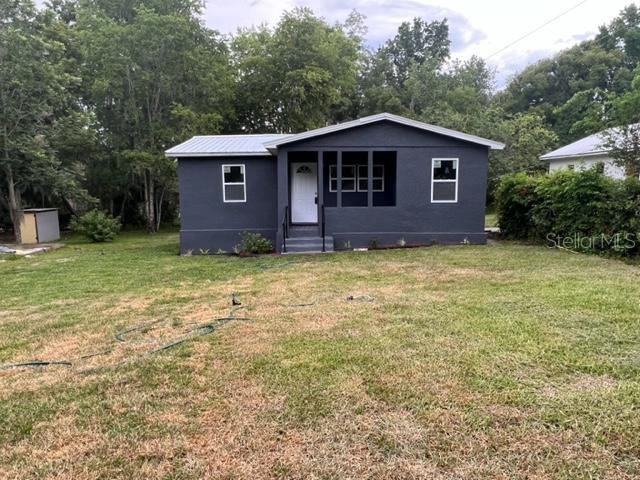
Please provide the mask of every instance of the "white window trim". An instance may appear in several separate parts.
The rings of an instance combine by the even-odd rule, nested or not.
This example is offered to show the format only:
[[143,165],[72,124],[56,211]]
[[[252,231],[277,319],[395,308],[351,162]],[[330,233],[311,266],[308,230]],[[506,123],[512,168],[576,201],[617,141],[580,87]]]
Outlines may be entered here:
[[[459,158],[432,158],[431,167],[431,203],[458,203],[458,189],[460,170],[460,163]],[[455,180],[434,179],[435,167],[435,161],[455,161],[456,169],[456,176]],[[454,200],[434,200],[434,183],[455,183],[455,196]]]
[[[381,180],[382,185],[382,189],[372,189],[373,192],[384,192],[384,187],[385,183],[384,181],[385,177],[385,173],[384,164],[374,164],[373,167],[378,167],[382,168],[382,176],[377,177],[373,176],[371,180]],[[357,192],[367,192],[369,188],[365,189],[360,189],[360,180],[368,179],[368,176],[361,178],[360,173],[360,167],[366,167],[368,171],[368,165],[357,165]]]
[[[356,192],[357,186],[357,166],[354,164],[343,164],[342,167],[352,167],[354,170],[354,177],[342,177],[342,181],[347,180],[354,180],[354,189],[342,189],[342,192]],[[337,189],[332,189],[331,186],[332,180],[336,180],[337,185],[337,165],[329,165],[329,192],[337,192]],[[334,175],[331,173],[334,172]]]
[[[246,190],[246,180],[247,182],[245,164],[223,164],[221,167],[222,179],[222,183],[223,203],[246,203],[247,199]],[[242,171],[243,178],[244,182],[225,182],[224,172],[226,167],[241,167]],[[224,188],[228,185],[243,185],[243,200],[226,200],[226,188]]]

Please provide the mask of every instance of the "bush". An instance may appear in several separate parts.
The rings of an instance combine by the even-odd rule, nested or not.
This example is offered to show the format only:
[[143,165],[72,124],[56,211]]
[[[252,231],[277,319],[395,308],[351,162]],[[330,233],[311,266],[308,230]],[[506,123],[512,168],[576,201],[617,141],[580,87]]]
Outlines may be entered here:
[[539,182],[539,177],[530,176],[523,173],[518,173],[503,177],[500,182],[496,191],[495,197],[498,220],[498,225],[502,234],[507,238],[524,239],[532,239],[534,227],[531,216],[531,211],[537,201],[536,188]]
[[631,255],[639,252],[640,238],[640,181],[631,177],[621,182],[607,177],[597,167],[584,171],[562,171],[546,175],[533,177],[523,174],[504,176],[496,192],[499,225],[504,236],[508,238],[546,242],[552,246],[561,246],[575,250],[598,253],[612,253],[618,255]]
[[72,230],[83,235],[92,242],[101,242],[112,241],[116,236],[120,228],[120,223],[118,219],[107,215],[101,211],[97,210],[93,210],[72,221]]
[[273,245],[271,241],[258,233],[253,233],[245,231],[240,234],[241,238],[241,242],[234,248],[235,252],[239,254],[267,254],[273,252]]

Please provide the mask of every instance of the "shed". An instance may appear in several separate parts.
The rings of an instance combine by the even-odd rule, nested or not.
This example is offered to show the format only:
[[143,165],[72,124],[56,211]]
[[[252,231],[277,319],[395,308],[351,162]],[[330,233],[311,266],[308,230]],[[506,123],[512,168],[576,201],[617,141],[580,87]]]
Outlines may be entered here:
[[22,242],[24,244],[32,244],[56,241],[60,239],[59,223],[58,214],[58,209],[54,208],[35,208],[23,210],[22,222],[20,226]]

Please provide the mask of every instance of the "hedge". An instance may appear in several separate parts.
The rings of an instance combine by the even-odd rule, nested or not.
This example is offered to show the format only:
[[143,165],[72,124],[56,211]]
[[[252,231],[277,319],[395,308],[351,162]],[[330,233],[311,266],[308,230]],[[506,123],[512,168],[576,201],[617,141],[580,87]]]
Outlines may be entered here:
[[550,174],[533,176],[520,173],[506,176],[502,178],[496,191],[498,222],[502,235],[507,238],[531,241],[582,251],[630,256],[640,254],[640,181],[636,179],[615,180],[603,175],[598,167],[583,171],[573,171],[565,170]]

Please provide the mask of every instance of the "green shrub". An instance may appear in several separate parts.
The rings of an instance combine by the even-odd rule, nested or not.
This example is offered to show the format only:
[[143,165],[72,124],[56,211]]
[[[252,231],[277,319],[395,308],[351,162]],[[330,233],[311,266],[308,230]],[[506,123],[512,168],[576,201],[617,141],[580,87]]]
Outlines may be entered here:
[[587,236],[600,233],[611,234],[620,226],[613,225],[611,212],[615,205],[617,182],[612,179],[601,174],[596,167],[582,172],[566,170],[542,177],[536,188],[536,204],[533,208],[531,214],[536,236],[543,236],[549,233],[562,236],[575,235]]
[[596,167],[585,171],[561,171],[551,174],[533,177],[523,174],[504,176],[496,192],[499,225],[505,237],[543,242],[553,246],[560,246],[574,250],[597,253],[611,253],[617,255],[630,255],[639,253],[640,213],[640,180],[631,178],[620,181],[603,176],[601,170]]
[[273,245],[271,241],[263,236],[259,233],[254,233],[245,231],[240,234],[241,240],[239,244],[234,249],[237,254],[267,254],[273,252]]
[[92,242],[101,242],[112,241],[115,237],[120,229],[120,223],[118,219],[107,215],[103,212],[98,210],[93,210],[72,221],[72,230],[83,235]]
[[524,239],[532,239],[534,227],[531,216],[531,211],[537,201],[536,188],[539,182],[539,177],[530,176],[523,173],[518,173],[503,177],[500,182],[496,191],[495,198],[498,221],[498,225],[502,234],[507,238]]

